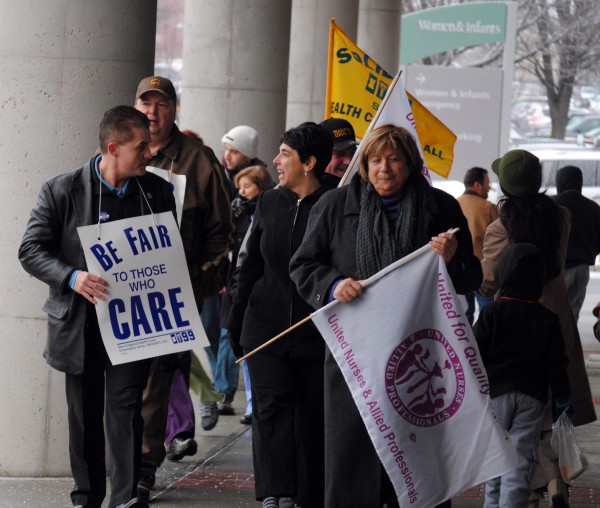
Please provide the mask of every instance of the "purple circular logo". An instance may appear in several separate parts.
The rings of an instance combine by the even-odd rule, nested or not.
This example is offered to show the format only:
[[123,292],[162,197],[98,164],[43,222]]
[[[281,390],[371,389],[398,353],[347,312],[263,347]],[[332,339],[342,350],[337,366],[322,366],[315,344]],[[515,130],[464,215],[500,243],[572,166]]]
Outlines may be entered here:
[[425,329],[416,332],[403,340],[390,356],[386,368],[385,377],[386,391],[393,407],[407,422],[420,427],[432,427],[448,419],[457,412],[464,400],[465,392],[465,377],[463,368],[457,353],[439,330]]

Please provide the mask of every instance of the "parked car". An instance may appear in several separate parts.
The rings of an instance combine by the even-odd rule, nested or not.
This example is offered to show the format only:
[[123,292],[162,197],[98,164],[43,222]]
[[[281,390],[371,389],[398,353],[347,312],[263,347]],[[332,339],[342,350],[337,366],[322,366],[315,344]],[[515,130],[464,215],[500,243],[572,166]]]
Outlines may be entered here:
[[511,121],[520,132],[528,134],[536,134],[538,129],[544,128],[550,125],[549,107],[545,98],[529,98],[527,99],[519,99],[512,104],[511,117]]
[[587,131],[583,135],[583,141],[584,145],[589,146],[593,148],[600,148],[600,126]]
[[[578,166],[583,172],[583,185],[582,194],[600,204],[600,150],[595,150],[560,141],[552,143],[524,143],[512,148],[528,150],[539,158],[542,166],[542,184],[541,189],[546,191],[550,195],[556,194],[556,172],[561,168],[568,165]],[[432,175],[432,185],[443,190],[456,197],[462,194],[465,189],[462,181],[451,179],[446,180],[436,175]],[[488,199],[493,202],[497,202],[502,195],[496,176],[491,169],[491,160],[489,170],[491,185]]]
[[539,158],[542,166],[542,189],[546,189],[547,193],[550,195],[556,194],[556,172],[561,168],[568,165],[572,165],[578,167],[582,170],[583,178],[583,185],[582,194],[600,204],[600,151],[587,148],[570,148],[566,149],[546,148],[533,147],[529,148],[525,144],[519,147],[530,151]]
[[590,114],[588,115],[575,117],[573,120],[568,122],[565,133],[565,140],[571,140],[576,141],[579,134],[582,136],[581,143],[583,143],[583,139],[587,132],[600,126],[600,114]]

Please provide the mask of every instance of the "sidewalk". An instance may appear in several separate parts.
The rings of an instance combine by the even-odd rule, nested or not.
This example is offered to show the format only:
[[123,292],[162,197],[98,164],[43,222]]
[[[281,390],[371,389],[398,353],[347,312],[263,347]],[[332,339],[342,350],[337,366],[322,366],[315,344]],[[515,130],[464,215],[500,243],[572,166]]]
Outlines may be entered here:
[[[254,487],[250,428],[240,423],[239,419],[245,407],[244,391],[239,389],[233,404],[236,412],[234,416],[221,416],[215,429],[208,432],[197,429],[198,453],[179,462],[166,461],[157,473],[157,484],[151,495],[151,507],[156,508],[180,508],[215,507],[222,508],[245,507],[261,507],[254,499]],[[0,508],[65,508],[71,506],[69,492],[72,486],[72,478],[0,478]],[[600,422],[595,422],[576,430],[580,447],[586,454],[590,464],[590,469],[574,482],[571,493],[571,508],[600,507]],[[600,418],[600,345],[591,335],[591,308],[583,307],[579,325],[596,411]],[[453,507],[475,508],[483,505],[483,486],[477,486],[453,498]],[[541,508],[547,507],[547,502],[542,502]],[[195,408],[199,403],[194,400]]]
[[[210,432],[198,431],[196,438],[200,447],[196,456],[186,458],[179,462],[165,462],[157,475],[157,484],[151,495],[152,508],[231,507],[260,507],[254,499],[254,484],[252,468],[251,431],[249,427],[239,423],[239,418],[243,411],[243,392],[239,392],[234,403],[236,416],[221,416],[217,427]],[[0,478],[0,508],[65,508],[71,506],[69,494],[72,484],[71,478]],[[571,508],[600,507],[600,421],[577,429],[580,446],[587,456],[590,463],[590,469],[574,482],[571,494]],[[475,508],[483,506],[483,489],[481,485],[453,498],[453,507]],[[597,412],[600,416],[600,366],[588,369]],[[542,508],[548,505],[542,502]]]

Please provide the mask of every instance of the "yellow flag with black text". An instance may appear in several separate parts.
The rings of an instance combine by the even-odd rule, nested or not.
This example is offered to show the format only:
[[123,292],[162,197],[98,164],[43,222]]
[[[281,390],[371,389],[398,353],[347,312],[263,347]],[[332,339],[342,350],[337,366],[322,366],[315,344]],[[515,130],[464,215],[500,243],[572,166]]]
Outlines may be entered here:
[[358,138],[363,137],[378,108],[393,78],[366,54],[358,48],[346,34],[331,19],[330,32],[325,119],[332,117],[347,119],[352,125]]
[[[331,20],[330,31],[325,114],[325,119],[333,117],[346,119],[351,123],[358,138],[362,138],[373,120],[393,78],[374,60],[365,53]],[[417,132],[427,168],[446,179],[452,167],[454,146],[457,136],[413,96],[407,92],[416,125]]]

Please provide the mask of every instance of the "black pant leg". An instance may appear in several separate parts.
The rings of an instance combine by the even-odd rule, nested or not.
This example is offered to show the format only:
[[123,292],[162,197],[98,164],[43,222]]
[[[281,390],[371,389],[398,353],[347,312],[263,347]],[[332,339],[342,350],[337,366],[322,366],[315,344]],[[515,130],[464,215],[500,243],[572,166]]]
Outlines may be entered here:
[[293,360],[296,393],[295,422],[297,465],[297,476],[298,486],[295,502],[303,508],[322,508],[324,504],[324,470],[325,466],[324,451],[324,360]]
[[111,464],[110,476],[111,480],[111,493],[109,507],[113,507],[127,502],[137,495],[137,485],[140,469],[143,427],[143,420],[141,415],[142,397],[143,391],[146,385],[152,360],[142,360],[113,366],[107,360],[106,375],[106,428]]
[[94,326],[87,326],[84,340],[86,341],[83,375],[66,374],[65,382],[68,411],[69,441],[69,449],[71,468],[74,479],[74,486],[70,496],[74,505],[80,504],[93,508],[100,507],[106,494],[106,476],[105,445],[103,419],[104,409],[104,380],[105,352],[99,332]]
[[253,455],[256,497],[259,501],[268,496],[291,497],[297,493],[296,472],[296,455],[294,415],[295,407],[295,384],[292,365],[288,357],[269,354],[261,351],[247,359],[250,374],[253,394],[253,412],[252,427]]

